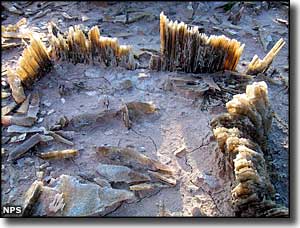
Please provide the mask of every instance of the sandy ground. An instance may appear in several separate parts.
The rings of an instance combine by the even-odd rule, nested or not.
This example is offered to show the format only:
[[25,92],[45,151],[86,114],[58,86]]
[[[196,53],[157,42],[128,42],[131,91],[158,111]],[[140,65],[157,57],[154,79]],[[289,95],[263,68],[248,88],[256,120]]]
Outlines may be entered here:
[[[80,155],[74,159],[49,161],[50,167],[47,174],[55,178],[63,174],[76,175],[93,173],[100,160],[95,151],[95,146],[106,144],[114,146],[131,147],[174,168],[177,181],[176,186],[162,189],[141,197],[137,201],[123,204],[108,215],[113,216],[157,216],[159,204],[163,201],[168,211],[187,216],[198,213],[192,212],[194,207],[201,208],[201,216],[235,216],[230,203],[230,177],[224,170],[224,157],[218,149],[209,125],[210,119],[224,110],[224,105],[217,107],[208,107],[207,111],[201,110],[193,100],[171,91],[164,91],[163,85],[168,76],[174,74],[167,72],[153,72],[146,69],[137,69],[131,72],[121,68],[100,68],[96,66],[56,62],[52,70],[34,85],[30,92],[38,92],[41,99],[39,118],[40,122],[35,125],[47,127],[63,116],[75,121],[75,125],[70,124],[65,130],[74,131],[73,141],[76,148],[80,150]],[[288,92],[282,84],[282,80],[288,80],[288,28],[284,25],[274,22],[275,18],[288,19],[288,9],[284,6],[275,3],[267,6],[260,3],[247,5],[238,26],[228,29],[228,13],[214,7],[224,4],[215,2],[201,3],[191,19],[188,12],[188,2],[141,2],[125,3],[57,2],[58,7],[49,6],[50,12],[38,19],[27,18],[30,26],[40,28],[41,32],[47,32],[43,29],[48,21],[53,20],[64,30],[75,24],[82,23],[86,26],[98,25],[105,36],[118,37],[120,44],[130,44],[136,52],[143,48],[159,50],[159,14],[162,10],[172,20],[181,20],[192,25],[197,25],[207,34],[225,35],[238,40],[246,45],[238,67],[239,72],[246,68],[244,63],[250,62],[254,54],[262,58],[281,36],[287,42],[266,75],[277,81],[279,85],[268,82],[270,99],[273,109],[284,122],[288,124]],[[71,147],[55,141],[45,145],[39,145],[31,152],[14,164],[6,164],[6,158],[2,156],[2,203],[21,204],[26,190],[36,178],[36,171],[45,161],[34,155],[35,150],[39,152],[69,148]],[[270,174],[277,193],[277,202],[289,205],[288,159],[288,133],[277,120],[274,120],[269,140],[270,147],[267,158]],[[120,119],[112,118],[105,121],[94,121],[87,118],[80,122],[78,116],[84,114],[88,115],[104,109],[103,102],[104,97],[109,97],[111,106],[122,100],[126,102],[134,101],[153,102],[159,109],[157,114],[146,116],[134,122],[131,130],[127,130]],[[126,10],[130,12],[146,12],[151,15],[129,24],[113,21],[116,16],[123,15]],[[22,52],[22,47],[2,51],[2,66],[14,64]],[[72,16],[86,16],[90,19],[84,22],[65,19],[61,14],[65,12]],[[16,23],[22,16],[6,13],[7,18],[3,21],[3,25]],[[184,146],[187,151],[186,156],[178,159],[173,152]],[[261,29],[261,37],[268,39],[269,43],[264,51],[258,30],[253,30],[257,26]],[[1,145],[9,151],[16,147],[18,143],[10,143],[9,141]],[[131,80],[133,87],[128,90],[121,85],[127,79]],[[204,177],[204,181],[199,184],[193,183],[194,175]],[[3,138],[13,136],[6,132],[6,128],[2,128]],[[61,95],[59,88],[63,85],[67,93]],[[38,1],[26,8],[37,9]],[[9,97],[1,103],[9,103]]]

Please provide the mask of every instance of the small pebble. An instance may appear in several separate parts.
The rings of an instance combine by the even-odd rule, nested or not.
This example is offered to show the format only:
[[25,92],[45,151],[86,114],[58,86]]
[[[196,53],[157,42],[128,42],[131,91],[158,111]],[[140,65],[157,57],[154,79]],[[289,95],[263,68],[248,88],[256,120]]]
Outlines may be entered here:
[[89,96],[93,96],[97,95],[97,91],[89,91],[85,93]]
[[6,81],[2,80],[1,82],[2,88],[7,88],[8,87],[8,83]]
[[47,162],[39,166],[39,169],[42,170],[50,166],[51,165]]
[[195,207],[193,208],[191,214],[192,212],[192,216],[197,217],[206,216],[204,215],[203,215],[200,209],[200,208]]
[[48,111],[47,115],[50,115],[56,111],[53,109],[52,109]]
[[38,180],[42,180],[44,175],[44,172],[42,171],[38,171],[37,173],[36,171],[36,176]]
[[108,144],[104,143],[106,144],[101,144],[101,147],[110,147],[112,145]]
[[1,148],[1,155],[2,157],[6,155],[7,150],[5,148]]
[[187,152],[186,148],[187,147],[183,146],[181,147],[174,152],[174,155],[177,157],[181,158],[185,156]]
[[51,182],[52,177],[50,176],[45,176],[43,180],[45,184],[46,182],[47,184]]
[[138,151],[141,152],[146,152],[146,151],[145,147],[139,147]]
[[40,123],[42,123],[44,119],[45,118],[39,118],[37,122]]
[[24,160],[24,164],[27,165],[33,165],[35,163],[33,159],[28,157],[29,158],[25,158]]
[[50,107],[51,106],[51,102],[50,102],[46,100],[41,103],[43,104],[47,107]]
[[47,167],[46,170],[46,171],[50,173],[52,170],[53,172],[53,167],[49,166],[51,167]]
[[104,131],[104,135],[108,136],[113,135],[114,131],[113,130],[109,130],[105,132]]
[[21,168],[24,166],[24,159],[21,159],[17,160],[17,166]]

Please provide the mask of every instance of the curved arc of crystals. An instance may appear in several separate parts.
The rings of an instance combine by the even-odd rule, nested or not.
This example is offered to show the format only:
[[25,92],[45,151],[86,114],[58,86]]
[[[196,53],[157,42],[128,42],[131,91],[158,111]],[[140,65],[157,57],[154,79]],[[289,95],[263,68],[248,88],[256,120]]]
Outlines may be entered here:
[[26,87],[30,87],[34,82],[37,79],[45,73],[49,71],[52,65],[51,60],[56,60],[69,61],[75,64],[80,63],[84,63],[86,64],[99,62],[107,66],[120,66],[132,70],[136,68],[136,64],[133,56],[132,47],[128,45],[119,45],[117,38],[113,38],[100,36],[99,28],[95,26],[90,29],[87,34],[77,25],[69,27],[68,32],[62,34],[59,29],[54,23],[50,23],[48,27],[50,35],[49,39],[50,47],[48,51],[45,45],[40,39],[37,34],[30,35],[30,43],[24,50],[19,60],[15,71],[11,73],[16,75]]
[[[211,122],[211,126],[215,137],[222,152],[226,154],[234,167],[233,173],[235,178],[233,187],[231,192],[233,205],[238,216],[263,217],[285,217],[289,215],[287,208],[277,204],[273,200],[274,188],[270,181],[267,169],[263,151],[270,127],[272,117],[268,96],[267,86],[265,82],[255,82],[251,85],[247,85],[246,93],[235,95],[233,99],[226,104],[228,112],[215,118]],[[253,130],[258,137],[251,137],[248,124],[251,124]]]
[[51,66],[52,66],[51,60],[47,49],[40,39],[37,34],[32,34],[34,35],[30,35],[30,43],[24,50],[21,56],[18,61],[17,68],[16,66],[16,71],[12,73],[16,74],[23,84],[29,87],[37,78],[41,76],[45,73],[49,71]]

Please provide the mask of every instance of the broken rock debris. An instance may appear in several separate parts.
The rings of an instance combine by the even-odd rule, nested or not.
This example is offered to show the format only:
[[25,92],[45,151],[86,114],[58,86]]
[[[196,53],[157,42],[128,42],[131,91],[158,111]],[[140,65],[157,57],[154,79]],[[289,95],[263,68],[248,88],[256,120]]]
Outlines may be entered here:
[[123,164],[127,166],[135,167],[140,169],[144,169],[155,171],[161,171],[166,173],[173,174],[173,169],[170,167],[161,163],[158,161],[150,158],[143,154],[138,152],[133,149],[129,148],[124,148],[109,146],[101,146],[96,148],[96,152],[100,155],[107,158],[120,164]]
[[8,68],[7,71],[7,80],[10,86],[11,92],[12,90],[12,95],[15,101],[19,104],[23,102],[26,98],[23,87],[21,83],[21,79],[19,78],[17,73],[12,70],[13,69]]
[[29,189],[25,197],[25,205],[28,205],[26,211],[26,216],[100,216],[104,216],[117,208],[122,202],[135,200],[135,198],[133,193],[127,190],[118,189],[114,189],[110,187],[101,187],[98,185],[90,182],[82,183],[75,177],[66,175],[61,175],[53,181],[52,186],[45,186],[40,182],[36,181]]
[[[102,147],[97,147],[97,152],[102,156],[107,159],[114,164],[118,164],[113,166],[111,165],[98,165],[97,171],[102,177],[107,178],[108,181],[112,180],[114,182],[124,182],[134,184],[145,182],[149,182],[153,179],[149,177],[149,174],[156,179],[171,186],[176,186],[176,180],[174,176],[174,172],[172,168],[146,156],[130,148],[123,148],[107,146],[106,147],[100,146]],[[155,186],[150,187],[151,183],[148,183],[147,188],[151,188]],[[134,171],[128,168],[129,166],[137,171]]]
[[24,197],[23,210],[23,216],[30,216],[34,207],[37,202],[42,190],[43,183],[40,181],[34,181],[33,183],[27,191]]
[[110,182],[124,182],[129,184],[143,182],[150,181],[150,177],[147,176],[138,172],[134,171],[127,167],[125,166],[115,165],[99,164],[96,169],[98,174],[102,177],[106,179]]
[[8,159],[13,161],[18,159],[24,155],[26,153],[33,147],[39,143],[41,142],[45,142],[53,139],[53,138],[49,136],[41,135],[38,133],[36,133],[36,134],[32,136],[27,140],[21,144],[16,147],[10,154],[10,159]]

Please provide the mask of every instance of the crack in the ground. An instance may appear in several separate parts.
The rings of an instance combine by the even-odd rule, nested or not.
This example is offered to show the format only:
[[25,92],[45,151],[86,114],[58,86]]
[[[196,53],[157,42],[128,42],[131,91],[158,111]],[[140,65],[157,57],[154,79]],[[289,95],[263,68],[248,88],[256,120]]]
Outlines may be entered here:
[[284,123],[286,122],[280,118],[278,114],[274,111],[273,112],[273,116],[274,118],[281,127],[279,127],[280,129],[285,128],[283,129],[288,130],[289,128],[288,124]]
[[124,203],[124,201],[123,201],[119,204],[121,205],[119,205],[113,210],[103,215],[103,216],[107,216],[113,213],[119,209]]
[[207,138],[211,133],[211,132],[207,132],[207,134],[203,137],[200,145],[196,148],[195,148],[188,152],[188,154],[189,154],[201,148],[201,147],[209,145],[209,143],[208,141],[205,145],[204,142],[204,141],[208,139]]
[[155,142],[151,136],[144,135],[140,133],[139,133],[135,130],[132,128],[130,129],[136,134],[142,137],[144,137],[150,139],[154,146],[156,152],[157,154],[157,146]]
[[74,158],[70,158],[70,159],[78,169],[79,171],[80,173],[81,171],[80,166],[76,163]]
[[190,169],[191,170],[190,173],[193,173],[193,168],[189,161],[189,158],[187,153],[187,157],[186,155],[185,160],[186,167],[187,165]]
[[[210,192],[205,190],[204,188],[200,186],[199,188],[206,194],[210,197],[213,202],[213,203],[215,207],[219,213],[220,215],[224,215],[224,214],[219,208],[217,205],[217,204],[214,198]],[[193,183],[192,181],[191,183]]]
[[147,196],[143,197],[136,201],[132,203],[128,203],[128,204],[139,203],[145,199],[153,197],[159,194],[163,189],[168,189],[166,188],[161,188],[159,189],[155,192],[154,193]]
[[[200,146],[197,147],[193,149],[187,153],[187,157],[186,162],[188,162],[188,155],[203,147],[203,146],[207,146],[211,143],[209,141],[204,144],[204,142],[211,133],[209,131],[202,139]],[[191,165],[186,163],[190,168],[191,166]]]

